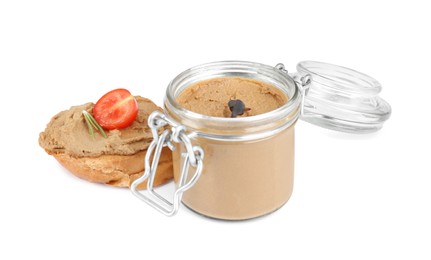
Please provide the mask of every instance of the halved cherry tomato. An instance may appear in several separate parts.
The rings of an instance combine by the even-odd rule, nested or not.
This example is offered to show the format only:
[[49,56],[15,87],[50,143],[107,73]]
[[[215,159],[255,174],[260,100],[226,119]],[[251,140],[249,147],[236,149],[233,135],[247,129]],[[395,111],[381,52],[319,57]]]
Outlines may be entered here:
[[136,100],[132,94],[128,90],[124,89],[116,89],[107,93],[100,98],[95,105],[93,109],[93,115],[96,120],[103,128],[108,130],[117,129],[121,129],[127,127],[133,123],[137,116],[138,112],[138,104]]

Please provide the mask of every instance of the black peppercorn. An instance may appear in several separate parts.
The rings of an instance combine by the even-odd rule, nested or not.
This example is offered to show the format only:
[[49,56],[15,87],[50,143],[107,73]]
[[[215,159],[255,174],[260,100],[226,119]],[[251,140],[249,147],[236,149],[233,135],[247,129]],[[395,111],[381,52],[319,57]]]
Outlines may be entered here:
[[228,103],[229,108],[231,112],[231,118],[234,118],[238,116],[239,115],[243,115],[245,111],[249,111],[250,109],[251,108],[246,108],[244,102],[238,99],[234,100],[230,100]]

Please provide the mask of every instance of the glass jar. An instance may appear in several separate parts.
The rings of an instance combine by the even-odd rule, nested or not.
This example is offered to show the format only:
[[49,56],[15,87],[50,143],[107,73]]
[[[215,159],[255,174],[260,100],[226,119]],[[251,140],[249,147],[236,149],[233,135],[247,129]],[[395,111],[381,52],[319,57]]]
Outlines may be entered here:
[[[341,107],[335,115],[343,116],[344,121],[337,125],[341,119],[324,115],[326,100],[315,101],[320,97],[328,98],[332,94],[326,89],[318,93],[320,84],[312,92],[313,103],[307,102],[306,97],[311,86],[322,83],[322,81],[313,82],[314,65],[321,69],[322,63],[302,63],[299,73],[289,75],[281,63],[274,67],[258,63],[239,61],[226,61],[205,64],[186,70],[171,81],[167,89],[164,104],[165,113],[155,111],[149,118],[149,125],[153,132],[154,139],[147,151],[145,174],[133,183],[131,189],[134,194],[164,214],[170,216],[177,212],[181,201],[190,209],[200,214],[217,219],[236,220],[248,219],[264,215],[276,210],[286,203],[292,194],[294,174],[294,126],[300,115],[307,117],[307,121],[343,131],[351,131],[355,127],[346,127],[347,122],[344,111],[346,107]],[[270,84],[289,100],[280,107],[269,112],[249,117],[229,118],[207,116],[190,111],[181,106],[177,100],[178,96],[192,84],[206,80],[224,77],[237,77],[251,79]],[[174,178],[176,185],[173,201],[166,199],[154,190],[152,182],[157,170],[158,157],[163,146],[169,146],[173,151]],[[350,95],[348,91],[342,92],[333,87],[334,95],[346,104],[346,95]],[[138,192],[135,187],[148,178],[147,193]],[[159,136],[157,130],[168,123],[171,127]],[[389,117],[390,108],[387,104],[388,109],[381,117],[381,123]],[[314,77],[321,76],[323,71],[319,71]],[[367,132],[366,128],[357,129]],[[323,79],[329,79],[324,74]]]
[[[277,209],[287,202],[292,192],[293,184],[294,156],[294,125],[299,116],[300,100],[299,91],[293,79],[286,73],[274,67],[250,62],[217,62],[196,67],[186,71],[174,79],[169,85],[167,89],[164,107],[167,115],[190,131],[194,133],[191,139],[192,143],[201,146],[205,153],[203,171],[198,182],[184,194],[182,202],[192,210],[209,217],[225,219],[248,219],[269,213]],[[196,82],[218,77],[235,77],[248,78],[268,83],[277,88],[288,98],[288,103],[273,111],[255,116],[240,118],[227,118],[206,116],[192,112],[181,107],[177,100],[178,95],[186,88]],[[174,151],[174,177],[177,184],[181,173],[181,154],[185,152],[183,147]]]

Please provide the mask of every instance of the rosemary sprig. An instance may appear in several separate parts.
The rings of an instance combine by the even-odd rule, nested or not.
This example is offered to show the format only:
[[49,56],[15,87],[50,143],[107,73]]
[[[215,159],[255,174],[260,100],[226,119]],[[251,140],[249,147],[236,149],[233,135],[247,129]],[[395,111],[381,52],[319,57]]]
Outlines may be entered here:
[[107,138],[107,136],[104,130],[103,129],[97,122],[92,115],[85,110],[83,110],[82,113],[87,124],[89,131],[90,135],[94,138],[94,130],[95,130],[99,131],[101,135],[105,138]]

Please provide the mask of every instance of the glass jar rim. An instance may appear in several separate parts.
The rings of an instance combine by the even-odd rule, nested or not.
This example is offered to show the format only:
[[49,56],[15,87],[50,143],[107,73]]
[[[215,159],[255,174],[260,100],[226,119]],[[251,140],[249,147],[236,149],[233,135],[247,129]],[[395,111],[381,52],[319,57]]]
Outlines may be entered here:
[[[166,92],[164,105],[165,109],[177,116],[209,126],[215,130],[222,130],[227,125],[231,128],[238,130],[242,128],[248,128],[271,123],[275,121],[283,120],[290,125],[299,117],[299,107],[301,102],[300,91],[295,81],[289,76],[287,72],[271,66],[259,63],[244,61],[228,60],[230,61],[220,61],[202,64],[188,69],[176,76],[168,85]],[[220,77],[225,77],[227,72],[228,75],[240,77],[246,75],[250,76],[254,79],[264,81],[262,78],[278,80],[279,84],[272,84],[283,92],[288,97],[288,101],[280,107],[274,110],[258,115],[248,117],[228,118],[203,115],[186,109],[177,102],[176,98],[186,87],[192,83],[208,79]],[[189,81],[188,85],[183,83]]]

